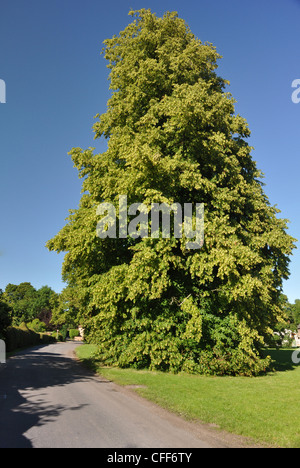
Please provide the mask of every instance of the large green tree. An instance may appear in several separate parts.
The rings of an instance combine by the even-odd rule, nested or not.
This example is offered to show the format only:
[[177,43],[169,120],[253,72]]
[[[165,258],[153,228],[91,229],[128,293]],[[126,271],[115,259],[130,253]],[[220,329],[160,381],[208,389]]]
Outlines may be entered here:
[[83,301],[80,289],[73,286],[66,286],[59,295],[57,302],[52,315],[51,323],[57,326],[65,325],[70,328],[74,328],[81,324],[82,320],[84,322],[84,317],[82,317]]
[[11,307],[12,311],[12,319],[14,325],[18,325],[22,322],[31,320],[36,317],[34,317],[34,310],[32,306],[35,301],[36,289],[32,286],[30,282],[23,282],[17,285],[9,283],[6,287],[3,296],[7,304]]
[[[234,100],[226,88],[227,82],[216,74],[217,62],[220,56],[211,44],[203,44],[176,13],[166,13],[161,19],[146,9],[131,13],[133,21],[118,35],[104,41],[104,55],[108,62],[111,94],[106,112],[98,116],[94,126],[95,138],[107,138],[107,150],[101,154],[94,154],[94,149],[74,148],[70,154],[83,182],[83,193],[79,208],[71,211],[66,226],[47,244],[49,249],[66,253],[63,266],[63,278],[80,292],[84,304],[86,336],[99,344],[99,352],[104,361],[118,365],[201,372],[251,375],[265,369],[269,362],[260,357],[260,348],[282,316],[280,297],[283,279],[288,277],[288,263],[295,241],[286,233],[286,221],[277,217],[279,210],[270,205],[261,181],[262,175],[251,155],[252,148],[246,143],[250,133],[246,120],[235,113]],[[185,238],[99,238],[96,234],[96,226],[99,219],[96,208],[103,201],[113,203],[118,213],[119,195],[127,195],[128,205],[141,202],[150,209],[151,203],[205,203],[205,242],[200,250],[188,250]]]
[[52,309],[55,307],[58,300],[58,295],[48,286],[43,286],[37,290],[32,286],[30,282],[24,282],[17,285],[9,283],[6,287],[3,296],[4,301],[8,304],[11,309],[12,320],[14,325],[19,325],[23,322],[28,322],[37,318],[49,325],[52,315]]

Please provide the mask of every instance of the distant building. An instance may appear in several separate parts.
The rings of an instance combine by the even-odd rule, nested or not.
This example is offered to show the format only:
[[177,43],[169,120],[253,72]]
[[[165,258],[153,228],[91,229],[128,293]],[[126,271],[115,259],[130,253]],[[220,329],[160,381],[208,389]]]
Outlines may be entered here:
[[300,323],[297,328],[297,332],[294,335],[294,339],[295,345],[296,347],[300,347]]
[[294,332],[290,330],[285,330],[286,334],[289,334],[289,337],[293,340],[292,343],[292,347],[300,347],[300,323],[297,327],[297,332]]

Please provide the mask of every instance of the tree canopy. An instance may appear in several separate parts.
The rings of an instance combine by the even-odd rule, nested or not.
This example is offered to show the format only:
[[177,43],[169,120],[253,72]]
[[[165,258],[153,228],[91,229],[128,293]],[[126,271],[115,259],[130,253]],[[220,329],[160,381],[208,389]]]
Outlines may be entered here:
[[2,339],[5,337],[4,334],[6,329],[10,326],[12,321],[11,314],[11,310],[9,306],[5,302],[3,299],[3,292],[0,288],[0,339]]
[[[78,209],[71,210],[65,226],[47,245],[50,250],[65,252],[62,275],[64,279],[77,292],[87,337],[98,344],[100,356],[105,362],[118,365],[221,374],[256,374],[267,368],[268,360],[261,358],[260,349],[283,316],[280,300],[282,280],[288,278],[289,257],[294,247],[294,240],[287,232],[287,221],[277,217],[279,210],[271,205],[263,189],[262,175],[251,155],[252,149],[247,142],[250,132],[246,120],[235,113],[235,101],[225,87],[230,83],[216,74],[217,61],[221,58],[212,44],[201,42],[175,12],[167,12],[161,19],[149,10],[130,11],[133,20],[122,32],[104,41],[103,54],[108,63],[111,94],[106,112],[97,115],[94,126],[95,138],[105,137],[108,149],[101,154],[94,154],[94,148],[73,148],[70,153],[75,166],[83,180],[81,201]],[[127,195],[128,205],[141,202],[150,209],[152,203],[205,203],[205,238],[201,250],[187,250],[185,238],[99,238],[96,233],[98,205],[104,201],[111,203],[118,209],[119,195]]]
[[7,307],[11,310],[11,317],[13,325],[19,325],[23,322],[29,322],[37,318],[47,325],[49,325],[52,315],[52,310],[56,305],[59,296],[48,286],[44,286],[38,289],[35,289],[30,282],[23,282],[17,285],[9,283],[6,287],[4,292],[2,298]]

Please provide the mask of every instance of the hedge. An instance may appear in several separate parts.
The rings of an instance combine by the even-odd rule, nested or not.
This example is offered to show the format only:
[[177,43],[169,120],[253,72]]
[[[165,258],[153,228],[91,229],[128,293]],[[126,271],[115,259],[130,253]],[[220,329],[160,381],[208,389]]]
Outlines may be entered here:
[[17,349],[41,344],[46,344],[56,342],[55,338],[41,333],[37,333],[29,329],[25,326],[18,327],[8,327],[5,333],[5,337],[6,347],[7,352],[13,351]]
[[77,329],[70,329],[69,332],[69,336],[72,341],[75,337],[81,336],[80,335],[79,330]]

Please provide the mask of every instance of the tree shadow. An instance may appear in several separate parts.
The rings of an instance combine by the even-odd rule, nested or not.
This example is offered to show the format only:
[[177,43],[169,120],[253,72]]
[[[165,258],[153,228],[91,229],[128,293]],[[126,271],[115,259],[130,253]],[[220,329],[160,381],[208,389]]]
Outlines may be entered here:
[[73,359],[55,352],[55,345],[50,345],[53,352],[49,352],[41,346],[30,349],[11,357],[0,369],[0,448],[27,448],[32,447],[31,441],[24,435],[30,428],[43,425],[58,418],[61,413],[68,410],[79,411],[85,404],[73,406],[49,402],[43,396],[43,392],[50,387],[66,386],[71,383],[89,381],[94,375]]
[[[295,363],[294,364],[292,357],[293,352],[297,351],[297,349],[280,348],[276,349],[268,349],[264,350],[264,356],[270,356],[273,362],[272,366],[275,371],[282,372],[294,370],[300,365]],[[300,351],[299,356],[300,358]]]

